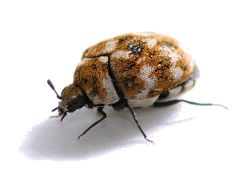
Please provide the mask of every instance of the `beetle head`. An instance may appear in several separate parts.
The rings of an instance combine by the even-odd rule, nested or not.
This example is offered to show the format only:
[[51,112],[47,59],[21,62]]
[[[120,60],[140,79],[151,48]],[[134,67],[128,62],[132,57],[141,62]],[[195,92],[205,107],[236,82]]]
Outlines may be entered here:
[[58,105],[58,107],[54,108],[52,111],[58,110],[58,116],[62,117],[61,120],[65,117],[67,113],[69,113],[73,112],[78,109],[79,109],[84,106],[87,102],[87,100],[83,93],[81,89],[73,84],[71,84],[63,89],[61,93],[61,96],[57,93],[51,81],[49,79],[47,82],[52,89],[56,94],[58,99],[60,99],[60,101]]

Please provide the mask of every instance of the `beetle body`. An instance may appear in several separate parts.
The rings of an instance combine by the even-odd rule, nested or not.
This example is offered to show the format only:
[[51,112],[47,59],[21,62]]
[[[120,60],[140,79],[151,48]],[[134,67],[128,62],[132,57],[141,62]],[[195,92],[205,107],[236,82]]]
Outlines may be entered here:
[[71,84],[64,89],[59,97],[61,100],[57,108],[62,119],[68,112],[72,112],[84,106],[92,107],[96,106],[101,114],[106,117],[102,109],[105,105],[109,105],[116,109],[128,108],[132,114],[136,123],[146,139],[146,136],[139,125],[131,108],[147,107],[166,98],[175,96],[191,88],[194,84],[197,70],[193,60],[186,52],[184,52],[177,41],[169,37],[154,33],[140,33],[138,34],[127,34],[115,37],[101,42],[87,49],[83,54],[82,58],[75,71],[73,84]]
[[176,87],[190,78],[194,70],[194,61],[182,50],[177,42],[171,38],[153,33],[144,33],[142,34],[127,34],[104,41],[87,49],[83,54],[82,60],[79,65],[78,65],[74,75],[74,83],[80,86],[85,91],[87,95],[94,104],[105,104],[112,105],[118,102],[122,97],[128,100],[129,105],[133,107],[143,107],[150,106],[164,93]]

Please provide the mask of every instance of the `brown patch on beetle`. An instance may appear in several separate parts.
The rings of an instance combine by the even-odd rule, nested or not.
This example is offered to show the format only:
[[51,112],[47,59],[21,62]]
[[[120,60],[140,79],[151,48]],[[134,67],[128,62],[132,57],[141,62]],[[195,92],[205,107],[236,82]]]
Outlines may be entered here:
[[[148,33],[146,34],[127,34],[110,39],[102,42],[98,44],[87,49],[84,53],[82,58],[93,58],[101,56],[106,55],[110,56],[111,60],[111,65],[112,71],[118,85],[124,94],[127,99],[135,99],[137,94],[145,89],[147,81],[146,83],[140,76],[141,69],[145,66],[150,67],[155,69],[151,73],[147,78],[154,80],[156,79],[154,86],[149,90],[148,94],[146,98],[155,96],[160,95],[162,91],[168,90],[187,80],[193,71],[193,62],[191,58],[181,49],[178,42],[172,38],[158,34],[152,33]],[[109,54],[105,54],[106,43],[111,41],[116,41],[115,50]],[[172,67],[182,69],[183,73],[179,80],[174,80],[174,76],[172,71]],[[174,53],[180,56],[174,66],[169,54]],[[156,39],[156,45],[150,48],[148,47],[147,40],[152,38]],[[166,47],[170,52],[165,52],[158,49],[161,47]],[[116,51],[117,52],[121,52],[122,56],[116,56]],[[111,54],[115,53],[114,55]]]
[[64,88],[61,93],[61,97],[65,100],[70,101],[73,97],[74,96],[83,96],[83,92],[77,87],[73,84],[70,84],[70,85]]
[[79,64],[74,74],[74,84],[78,84],[87,94],[89,98],[93,101],[94,98],[99,98],[99,100],[103,101],[105,100],[107,96],[107,92],[104,86],[103,81],[107,76],[108,72],[107,65],[108,64],[103,62],[98,58],[94,58],[92,59],[88,59],[83,61],[83,64]]

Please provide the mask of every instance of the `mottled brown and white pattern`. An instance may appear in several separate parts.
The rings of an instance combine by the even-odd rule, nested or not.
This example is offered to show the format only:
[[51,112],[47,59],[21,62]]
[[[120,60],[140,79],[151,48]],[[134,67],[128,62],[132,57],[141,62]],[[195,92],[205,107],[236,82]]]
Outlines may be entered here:
[[96,58],[86,58],[81,61],[76,70],[74,76],[74,84],[78,84],[86,93],[93,103],[94,104],[112,104],[118,101],[119,99],[108,72],[108,57],[104,56]]
[[214,105],[212,104],[204,104],[183,100],[168,100],[175,97],[193,87],[198,74],[198,70],[190,56],[182,50],[177,41],[169,37],[154,33],[146,32],[147,33],[127,34],[115,37],[101,42],[87,49],[83,54],[82,59],[75,70],[73,83],[63,89],[61,95],[58,94],[50,80],[46,81],[55,93],[60,101],[58,105],[53,111],[58,110],[58,116],[63,120],[66,115],[75,111],[85,106],[91,108],[96,108],[101,118],[96,121],[92,124],[84,131],[79,135],[78,139],[88,132],[92,128],[105,119],[108,115],[103,110],[106,105],[112,106],[115,110],[128,109],[132,116],[139,130],[147,141],[152,142],[148,138],[140,124],[135,113],[132,108],[138,108],[152,106],[165,106],[185,101],[184,102],[200,105]]
[[[142,104],[138,100],[142,100],[150,101],[145,105],[151,105],[163,91],[169,90],[186,81],[192,73],[194,68],[193,60],[181,49],[178,42],[169,37],[154,33],[139,33],[135,34],[127,34],[110,39],[99,43],[87,49],[83,54],[83,60],[89,61],[86,67],[82,62],[74,73],[82,77],[81,86],[83,86],[90,98],[91,98],[97,103],[101,103],[114,104],[102,96],[106,93],[109,93],[113,90],[114,97],[112,97],[111,101],[117,101],[116,93],[113,89],[113,85],[106,87],[102,86],[107,75],[102,74],[105,78],[96,76],[98,79],[94,82],[99,84],[97,85],[88,82],[92,82],[92,77],[94,74],[98,75],[100,70],[100,68],[90,71],[92,76],[81,74],[84,70],[79,68],[84,67],[85,70],[90,70],[91,64],[97,61],[99,62],[98,58],[102,58],[102,56],[108,56],[110,60],[105,66],[102,72],[107,73],[111,68],[112,77],[108,77],[108,81],[112,78],[117,85],[124,97],[130,101],[128,102],[136,106]],[[104,83],[109,85],[111,83]],[[99,88],[90,87],[95,86]],[[79,83],[76,79],[75,82]],[[108,63],[111,66],[107,66]],[[100,94],[93,94],[98,93]]]

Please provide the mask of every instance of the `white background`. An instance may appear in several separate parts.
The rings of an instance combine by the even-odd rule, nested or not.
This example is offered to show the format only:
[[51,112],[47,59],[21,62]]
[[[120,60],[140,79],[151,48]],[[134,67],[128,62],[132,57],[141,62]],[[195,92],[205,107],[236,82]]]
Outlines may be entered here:
[[[149,169],[220,169],[239,169],[240,148],[239,131],[240,127],[239,110],[239,48],[240,32],[239,19],[240,13],[238,1],[209,1],[152,1],[132,1],[128,0],[116,1],[97,0],[77,1],[46,0],[36,1],[9,1],[0,1],[0,39],[1,113],[1,120],[0,124],[1,136],[0,154],[1,166],[7,165],[7,168],[42,169],[81,169],[85,168],[92,169],[140,168]],[[86,127],[97,119],[96,111],[84,108],[70,115],[61,123],[56,119],[48,119],[52,114],[50,110],[56,106],[58,102],[55,95],[47,85],[46,80],[50,77],[59,92],[67,85],[72,82],[72,75],[84,49],[104,39],[124,33],[145,31],[159,32],[176,38],[188,51],[198,64],[201,72],[201,77],[194,89],[181,98],[195,101],[227,104],[229,111],[219,107],[205,107],[182,104],[164,108],[149,108],[136,110],[138,118],[149,137],[154,140],[155,144],[145,142],[127,111],[116,112],[107,107],[108,118],[86,135],[80,141],[75,139]]]

